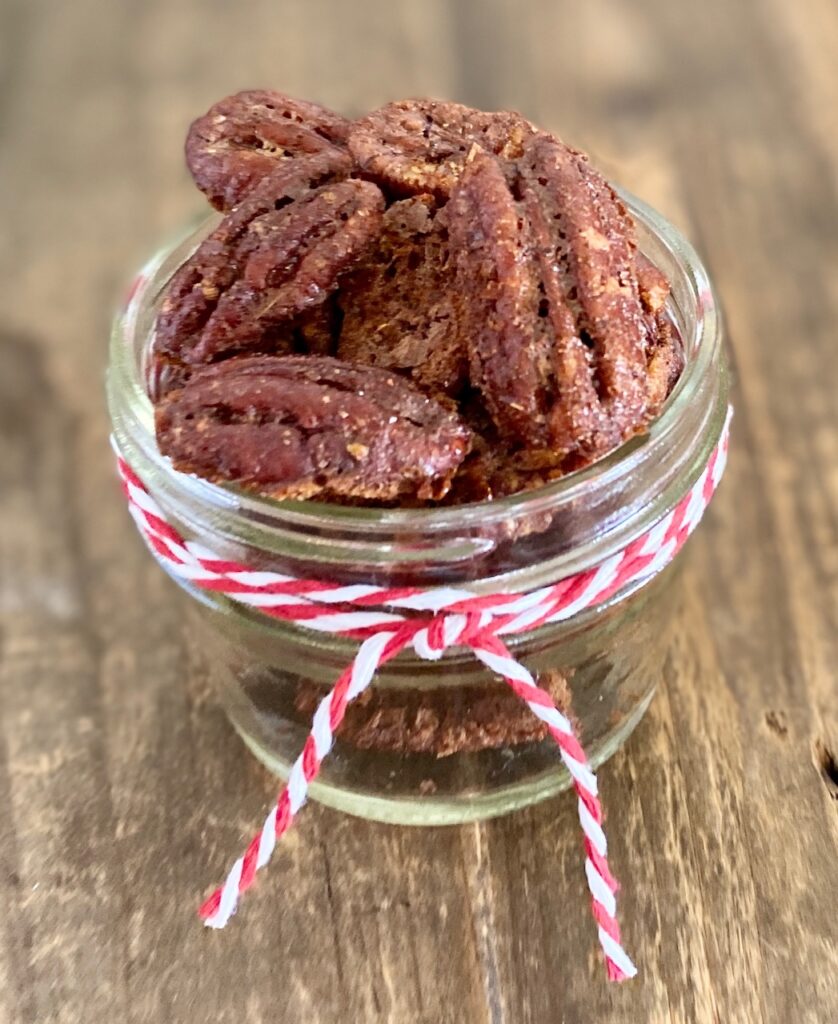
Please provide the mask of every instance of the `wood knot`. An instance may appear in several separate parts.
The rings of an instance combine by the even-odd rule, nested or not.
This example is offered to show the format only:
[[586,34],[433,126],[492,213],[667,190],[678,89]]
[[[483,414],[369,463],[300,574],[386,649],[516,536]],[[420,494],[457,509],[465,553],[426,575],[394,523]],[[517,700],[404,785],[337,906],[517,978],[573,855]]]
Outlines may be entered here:
[[827,789],[829,796],[834,800],[838,800],[838,761],[832,751],[821,738],[814,740],[813,749],[813,757],[814,763]]
[[788,722],[785,712],[769,709],[765,714],[764,718],[766,726],[771,731],[781,738],[786,738],[788,733]]

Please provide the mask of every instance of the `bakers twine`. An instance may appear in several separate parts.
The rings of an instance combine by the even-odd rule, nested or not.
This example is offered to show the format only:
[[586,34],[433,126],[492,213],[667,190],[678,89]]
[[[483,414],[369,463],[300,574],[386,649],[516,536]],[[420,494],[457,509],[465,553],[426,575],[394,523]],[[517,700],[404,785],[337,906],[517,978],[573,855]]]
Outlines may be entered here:
[[130,512],[152,553],[170,574],[204,590],[217,592],[262,614],[312,630],[359,639],[357,655],[316,709],[307,739],[260,831],[233,865],[224,882],[199,908],[206,926],[222,929],[235,911],[241,895],[252,885],[257,871],[268,863],[278,839],[289,829],[334,742],[348,705],[369,686],[378,668],[410,646],[420,659],[435,661],[451,648],[465,647],[505,681],[547,727],[573,780],[585,852],[585,870],[599,940],[610,980],[619,981],[635,976],[636,968],[622,947],[616,915],[617,883],[608,866],[606,840],[596,777],[570,722],[528,670],[513,657],[502,638],[529,632],[604,602],[625,587],[654,575],[672,560],[698,524],[722,476],[726,464],[730,414],[719,442],[695,484],[673,510],[645,533],[599,565],[532,592],[479,595],[460,588],[387,588],[364,584],[342,585],[252,569],[224,558],[196,541],[184,539],[167,521],[164,512],[117,449],[118,468]]

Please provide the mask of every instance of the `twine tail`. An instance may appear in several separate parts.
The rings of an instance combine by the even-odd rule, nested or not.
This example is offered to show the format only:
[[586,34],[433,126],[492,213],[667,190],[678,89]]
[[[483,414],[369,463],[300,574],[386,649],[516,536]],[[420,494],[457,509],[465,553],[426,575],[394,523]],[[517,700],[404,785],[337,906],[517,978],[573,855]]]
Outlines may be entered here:
[[296,815],[306,800],[309,786],[318,774],[322,763],[333,745],[335,733],[343,720],[348,704],[368,687],[377,669],[404,648],[415,632],[415,628],[408,625],[391,632],[379,632],[366,639],[361,645],[352,663],[341,675],[330,692],[320,703],[313,717],[312,726],[301,753],[292,766],[287,781],[259,832],[251,841],[245,852],[232,866],[223,885],[216,889],[199,908],[199,915],[208,927],[223,928],[235,912],[239,898],[253,883],[257,871],[268,864],[278,839],[290,828]]
[[603,817],[596,777],[569,720],[557,707],[549,693],[538,685],[529,671],[515,659],[501,639],[488,630],[471,639],[470,645],[480,660],[503,678],[539,719],[544,722],[558,746],[562,760],[571,775],[578,800],[578,813],[586,851],[585,871],[592,902],[592,911],[598,927],[598,938],[605,957],[608,978],[612,981],[621,981],[634,977],[637,969],[622,947],[619,927],[616,916],[616,893],[619,887],[608,866],[606,837],[602,827]]

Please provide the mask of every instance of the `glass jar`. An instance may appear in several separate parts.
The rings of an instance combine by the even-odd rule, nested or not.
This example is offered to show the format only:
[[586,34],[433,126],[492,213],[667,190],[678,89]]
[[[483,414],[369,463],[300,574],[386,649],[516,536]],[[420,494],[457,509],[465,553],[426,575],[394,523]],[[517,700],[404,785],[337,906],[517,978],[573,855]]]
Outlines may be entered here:
[[[542,488],[504,499],[449,508],[405,510],[351,508],[310,501],[272,501],[176,472],[155,446],[152,408],[144,388],[144,366],[159,300],[173,272],[218,221],[214,218],[153,258],[140,275],[126,309],[116,319],[111,343],[108,396],[117,446],[181,534],[250,567],[331,581],[420,586],[457,585],[479,593],[532,591],[597,564],[643,534],[675,506],[699,476],[720,438],[728,405],[728,381],[717,308],[708,276],[693,249],[663,217],[632,197],[623,196],[636,221],[639,247],[673,283],[668,312],[683,341],[687,366],[661,414],[645,436],[633,440],[593,465]],[[540,734],[527,708],[467,650],[457,649],[429,663],[407,650],[379,671],[370,689],[347,712],[347,720],[310,791],[312,797],[347,812],[399,824],[444,824],[491,817],[548,797],[571,783],[553,741]],[[600,606],[509,640],[511,653],[532,671],[574,721],[593,767],[603,762],[624,742],[649,705],[666,656],[676,563],[652,577],[624,588]],[[283,778],[302,748],[316,704],[351,660],[359,642],[277,621],[178,579],[190,607],[189,634],[234,726],[255,755]]]

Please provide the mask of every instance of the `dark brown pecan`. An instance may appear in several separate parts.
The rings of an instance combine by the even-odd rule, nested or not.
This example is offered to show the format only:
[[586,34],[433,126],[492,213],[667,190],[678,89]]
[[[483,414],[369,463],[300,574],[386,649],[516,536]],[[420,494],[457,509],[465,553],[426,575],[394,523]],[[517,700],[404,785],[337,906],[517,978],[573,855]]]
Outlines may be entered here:
[[[304,311],[297,316],[266,331],[258,347],[261,353],[273,355],[311,354],[318,355],[334,355],[340,325],[341,312],[335,301],[335,296],[330,296],[323,304]],[[157,402],[168,392],[184,386],[194,368],[173,357],[168,356],[151,347],[146,371],[147,389],[152,401]]]
[[233,482],[279,499],[346,495],[382,500],[414,495],[426,500],[442,498],[469,446],[470,433],[455,414],[420,393],[401,377],[371,367],[357,367],[329,357],[304,356],[274,357],[240,357],[196,370],[181,390],[170,392],[156,408],[158,446],[182,472],[193,472],[215,482]]
[[[578,448],[599,454],[645,427],[647,412],[645,373],[645,328],[637,284],[634,239],[626,209],[607,182],[588,163],[585,157],[549,136],[540,136],[529,143],[521,163],[526,208],[530,216],[548,307],[548,318],[556,332],[555,371],[559,393],[551,414],[551,440],[561,448],[575,439]],[[589,415],[591,388],[600,401],[594,418]],[[583,368],[578,342],[590,351],[590,362]],[[569,314],[575,322],[575,331],[566,335]]]
[[273,91],[249,90],[228,97],[218,102],[202,117],[193,122],[188,133],[185,148],[187,164],[196,183],[217,209],[228,210],[235,206],[265,178],[285,162],[306,154],[325,153],[333,157],[343,149],[350,123],[339,115],[315,103],[295,99]]
[[157,321],[154,347],[156,352],[171,361],[190,348],[214,312],[221,296],[240,276],[243,262],[255,240],[249,234],[250,223],[257,218],[283,208],[336,177],[346,177],[352,165],[346,155],[320,153],[282,165],[264,182],[257,195],[246,200],[234,211],[228,214],[175,274],[166,292]]
[[155,333],[154,351],[187,364],[197,365],[243,350],[270,348],[270,333],[304,312],[325,302],[337,285],[340,275],[362,256],[380,232],[384,199],[376,186],[364,181],[343,181],[311,190],[301,184],[296,194],[275,200],[276,189],[248,199],[230,213],[174,277],[161,306]]
[[467,349],[454,316],[452,283],[449,265],[447,230],[431,196],[425,195],[396,202],[385,212],[382,236],[361,264],[341,281],[340,300],[343,316],[338,355],[345,360],[406,372],[426,393],[454,395],[461,390],[467,371]]
[[662,312],[647,316],[647,345],[646,349],[647,369],[647,393],[649,419],[656,417],[684,369],[684,357],[683,346],[669,319]]
[[183,387],[191,374],[191,368],[177,359],[157,351],[152,347],[148,354],[145,370],[146,387],[150,398],[155,403],[170,391]]
[[[497,429],[487,416],[480,402],[473,397],[468,401],[460,403],[460,415],[472,431],[472,448],[457,473],[444,503],[451,505],[496,499],[530,490],[545,485],[589,464],[594,456],[578,449],[568,454],[556,449],[523,447],[500,438]],[[680,339],[668,317],[663,312],[646,316],[646,381],[649,422],[657,416],[683,370],[684,356]]]
[[496,499],[531,489],[548,483],[566,474],[571,456],[544,447],[528,448],[502,437],[484,407],[479,395],[474,394],[460,404],[460,416],[472,432],[472,447],[457,473],[444,502],[449,505]]
[[[534,454],[522,449],[511,453],[502,446],[489,447],[482,438],[476,450],[464,462],[453,482],[452,487],[445,499],[445,504],[454,505],[492,500],[527,491],[547,484],[566,475],[567,469],[564,460],[545,450],[537,450]],[[544,457],[546,464],[542,466],[530,465],[529,454],[534,455],[536,463],[540,457]]]
[[486,153],[474,153],[450,202],[450,233],[456,256],[459,310],[470,345],[471,381],[479,387],[497,427],[506,439],[559,454],[599,455],[645,426],[648,407],[645,378],[646,325],[638,293],[633,242],[625,209],[606,182],[587,163],[585,157],[548,135],[530,138],[518,165],[518,177],[510,188],[505,171]]
[[475,145],[505,160],[513,160],[521,155],[525,140],[533,134],[535,128],[519,114],[512,112],[487,113],[454,103],[427,99],[418,99],[390,103],[353,123],[348,140],[350,151],[364,172],[376,181],[401,194],[431,193],[442,198],[446,198],[461,175],[469,154]]
[[489,154],[476,153],[448,206],[451,244],[455,255],[458,315],[462,332],[469,340],[470,374],[472,384],[481,391],[490,415],[506,438],[547,443],[539,367],[535,355],[539,280],[533,262],[532,246],[522,216],[510,191],[503,170]]
[[657,416],[684,368],[684,353],[680,338],[665,312],[666,301],[670,293],[670,283],[664,275],[643,253],[636,251],[635,258],[639,295],[645,312],[644,319],[646,331],[646,381],[649,420]]

